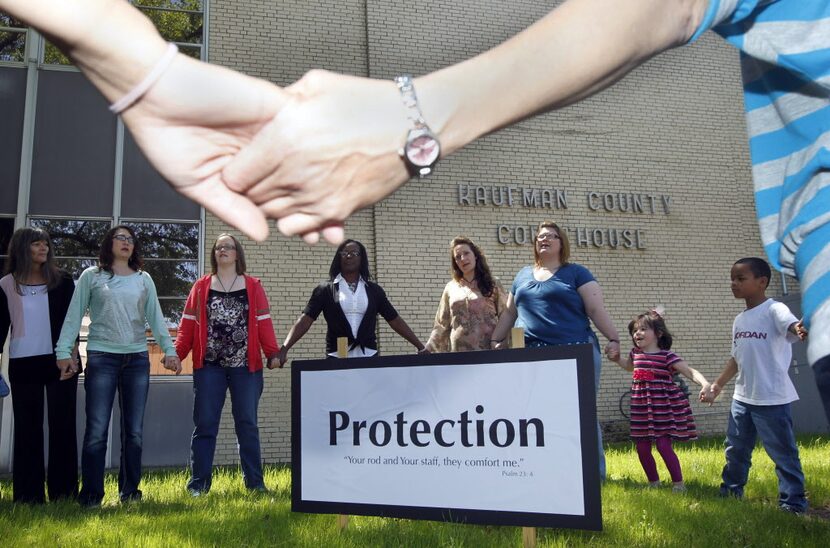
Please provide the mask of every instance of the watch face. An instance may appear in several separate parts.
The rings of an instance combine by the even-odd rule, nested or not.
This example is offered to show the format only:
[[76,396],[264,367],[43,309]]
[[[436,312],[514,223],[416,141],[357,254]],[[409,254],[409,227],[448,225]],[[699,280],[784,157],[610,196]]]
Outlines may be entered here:
[[414,165],[420,167],[425,167],[430,166],[436,162],[440,152],[440,147],[438,141],[433,137],[429,135],[421,135],[408,142],[405,151],[408,160]]

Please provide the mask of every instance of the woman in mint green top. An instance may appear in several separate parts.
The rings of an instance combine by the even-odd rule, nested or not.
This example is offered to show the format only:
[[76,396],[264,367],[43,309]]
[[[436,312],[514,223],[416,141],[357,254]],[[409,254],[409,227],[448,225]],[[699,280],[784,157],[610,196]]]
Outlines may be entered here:
[[85,313],[89,312],[90,319],[85,376],[86,426],[82,454],[82,486],[79,496],[80,504],[87,506],[99,506],[104,496],[104,474],[109,425],[116,389],[121,413],[121,453],[119,477],[119,494],[122,502],[141,500],[140,490],[143,420],[149,385],[149,363],[146,334],[148,323],[165,355],[165,367],[179,373],[181,366],[163,317],[152,278],[143,269],[139,243],[133,230],[126,226],[116,226],[108,232],[102,241],[98,266],[86,269],[78,281],[56,347],[59,368],[74,368],[70,353]]

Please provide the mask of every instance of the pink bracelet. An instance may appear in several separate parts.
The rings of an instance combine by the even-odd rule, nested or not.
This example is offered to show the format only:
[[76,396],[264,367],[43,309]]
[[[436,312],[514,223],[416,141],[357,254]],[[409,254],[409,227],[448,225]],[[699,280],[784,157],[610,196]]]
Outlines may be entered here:
[[173,43],[169,43],[164,54],[155,66],[145,77],[145,78],[120,99],[110,105],[109,109],[112,113],[117,114],[121,113],[141,98],[158,80],[170,65],[178,52],[177,46]]

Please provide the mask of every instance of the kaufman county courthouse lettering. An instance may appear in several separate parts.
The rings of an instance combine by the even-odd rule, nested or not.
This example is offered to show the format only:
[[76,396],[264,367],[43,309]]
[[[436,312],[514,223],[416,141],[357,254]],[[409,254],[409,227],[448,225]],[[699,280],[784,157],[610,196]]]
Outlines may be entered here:
[[[431,178],[410,181],[386,200],[351,217],[345,233],[367,246],[371,273],[421,340],[428,338],[443,289],[450,276],[448,244],[455,235],[467,235],[484,249],[493,273],[507,289],[520,268],[533,263],[534,228],[545,219],[562,224],[571,241],[571,261],[587,266],[602,286],[606,304],[628,350],[625,328],[635,314],[662,303],[671,319],[675,351],[712,379],[730,354],[732,320],[744,305],[730,294],[729,268],[738,257],[763,255],[754,203],[738,51],[709,31],[694,44],[668,52],[638,68],[617,85],[579,104],[525,121],[484,138],[441,162]],[[55,47],[23,24],[0,14],[0,262],[15,227],[45,227],[52,235],[60,265],[76,275],[95,262],[102,234],[115,223],[135,225],[171,331],[177,326],[190,285],[208,270],[211,244],[230,228],[171,190],[146,161],[119,119],[108,112],[106,102]],[[492,47],[534,22],[560,2],[553,0],[426,0],[416,3],[363,0],[308,2],[304,0],[169,0],[141,8],[185,54],[287,86],[315,67],[388,80],[401,73],[423,74],[453,64]],[[282,341],[316,285],[328,277],[333,248],[281,237],[274,231],[266,243],[244,241],[248,271],[264,283],[278,340]],[[167,375],[155,358],[145,425],[144,464],[181,466],[187,462],[192,421],[192,376]],[[290,463],[290,373],[288,368],[266,371],[259,422],[263,458],[270,463]],[[631,375],[604,361],[597,411],[607,437],[626,436],[628,423],[621,410]],[[724,431],[729,397],[710,408],[691,403],[700,429],[706,435]],[[291,359],[324,358],[326,326],[317,322],[291,352]],[[237,450],[229,404],[225,406],[216,454],[216,464],[235,462]],[[7,397],[0,405],[0,474],[11,467],[11,403]],[[378,338],[380,356],[412,352],[412,347],[381,321]],[[799,393],[816,389],[802,352],[796,347]],[[798,284],[775,273],[768,295],[797,294]],[[110,436],[112,463],[117,465],[118,422]],[[801,401],[792,408],[799,423]],[[82,402],[77,417],[83,430]]]

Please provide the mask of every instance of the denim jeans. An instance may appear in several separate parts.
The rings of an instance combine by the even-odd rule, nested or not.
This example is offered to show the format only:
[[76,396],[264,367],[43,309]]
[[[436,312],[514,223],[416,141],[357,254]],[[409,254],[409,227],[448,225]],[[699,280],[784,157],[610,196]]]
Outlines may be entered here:
[[830,355],[826,355],[813,364],[813,369],[818,389],[820,395],[827,420],[830,421]]
[[82,486],[79,498],[81,503],[87,505],[99,504],[104,497],[104,476],[109,424],[116,390],[118,392],[121,415],[121,453],[119,473],[119,494],[122,501],[140,498],[142,492],[138,489],[141,477],[142,442],[144,413],[149,387],[149,373],[150,365],[147,352],[120,354],[95,351],[89,351],[84,383],[86,400],[86,425],[82,453]]
[[210,491],[217,434],[227,391],[230,390],[233,416],[244,483],[250,489],[264,488],[257,413],[259,400],[263,390],[263,375],[261,370],[251,373],[246,366],[229,368],[206,364],[201,368],[194,370],[194,408],[193,413],[194,429],[191,441],[191,478],[187,485],[188,489],[203,492]]
[[766,451],[775,464],[779,485],[779,506],[786,509],[802,512],[808,507],[805,496],[804,477],[795,440],[789,404],[765,406],[752,405],[733,400],[728,421],[725,456],[726,462],[722,474],[721,494],[742,497],[751,464],[751,458],[757,437],[760,437]]
[[[594,337],[593,345],[594,349],[593,352],[595,383],[595,397],[598,397],[600,386],[600,379],[602,364],[602,355],[600,349],[598,340]],[[598,417],[597,420],[597,431],[598,441],[599,463],[599,474],[602,481],[606,480],[606,462],[603,444],[602,431]]]

